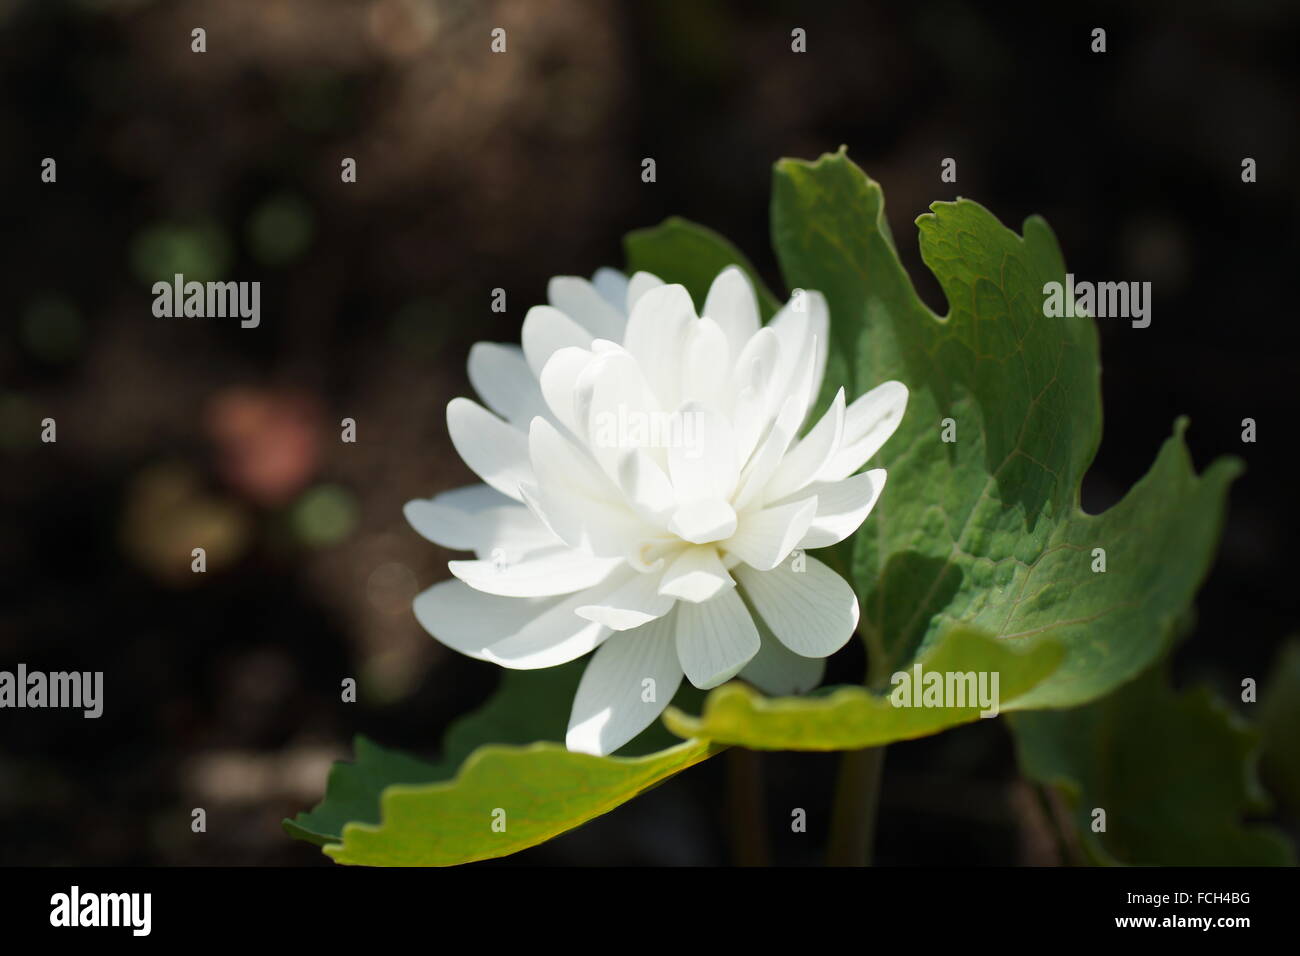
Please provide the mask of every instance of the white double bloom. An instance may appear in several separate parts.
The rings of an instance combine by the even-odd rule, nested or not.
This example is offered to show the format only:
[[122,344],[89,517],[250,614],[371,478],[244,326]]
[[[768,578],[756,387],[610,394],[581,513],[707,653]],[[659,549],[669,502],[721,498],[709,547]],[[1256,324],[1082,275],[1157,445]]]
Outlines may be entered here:
[[[762,327],[753,290],[742,271],[730,267],[715,278],[699,318],[687,291],[642,272],[630,277],[602,269],[591,282],[567,276],[551,280],[548,305],[531,308],[522,328],[522,347],[478,342],[469,355],[469,378],[490,410],[461,397],[447,406],[448,429],[458,453],[484,482],[406,504],[405,513],[415,530],[433,542],[478,557],[449,563],[454,577],[417,596],[415,615],[432,636],[459,652],[513,669],[559,666],[594,650],[575,697],[566,742],[571,750],[607,755],[655,721],[685,677],[698,688],[713,688],[738,674],[771,695],[803,692],[821,682],[825,657],[842,647],[857,628],[859,610],[852,588],[825,564],[802,552],[840,542],[860,526],[883,490],[885,471],[857,472],[895,430],[906,407],[907,389],[899,382],[885,382],[847,406],[843,389],[803,439],[797,437],[822,384],[828,339],[828,309],[819,292],[802,293]],[[609,423],[657,419],[691,422],[674,433],[690,440],[656,441],[656,430],[619,428],[611,441]]]

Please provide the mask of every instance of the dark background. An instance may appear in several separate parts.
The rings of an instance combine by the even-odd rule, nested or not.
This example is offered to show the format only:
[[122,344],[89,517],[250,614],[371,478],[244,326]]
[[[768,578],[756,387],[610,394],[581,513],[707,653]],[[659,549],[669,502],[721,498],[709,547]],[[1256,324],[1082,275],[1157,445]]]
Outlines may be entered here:
[[[498,671],[443,649],[413,621],[410,598],[444,575],[448,557],[405,526],[401,503],[471,481],[445,435],[445,402],[469,391],[463,365],[474,340],[515,341],[526,308],[544,300],[546,278],[622,264],[621,235],[678,213],[733,239],[782,290],[767,236],[771,163],[783,155],[810,158],[840,145],[884,187],[892,231],[923,297],[942,310],[942,297],[918,258],[914,220],[934,200],[971,196],[1016,229],[1031,212],[1046,216],[1079,278],[1153,282],[1152,326],[1101,320],[1106,435],[1083,495],[1089,511],[1110,506],[1147,468],[1178,414],[1191,415],[1189,442],[1199,468],[1222,453],[1243,456],[1249,469],[1234,488],[1220,559],[1199,599],[1199,624],[1178,655],[1178,679],[1205,679],[1230,695],[1244,675],[1263,680],[1279,640],[1294,630],[1296,348],[1298,4],[1277,2],[1058,5],[546,2],[419,0],[0,1],[0,213],[5,304],[0,342],[0,668],[106,670],[106,713],[98,721],[61,711],[0,713],[0,863],[321,863],[318,850],[285,837],[278,822],[322,797],[326,769],[359,730],[385,744],[433,754],[446,723],[490,694]],[[993,721],[889,749],[877,857],[884,863],[1048,863],[1057,859],[1030,791],[1018,782],[1006,730]],[[611,814],[511,862],[725,863],[724,762],[710,761]],[[812,863],[823,848],[834,760],[822,755],[762,757],[777,860]],[[262,282],[262,324],[154,318],[150,285],[170,274]],[[340,703],[339,682],[351,675],[362,685],[358,704]],[[189,572],[194,542],[207,542],[209,573]],[[793,806],[809,810],[809,835],[787,833]],[[58,444],[39,443],[40,419],[57,419]],[[358,421],[358,444],[338,442],[342,417]],[[340,183],[341,158],[357,158],[358,183]],[[507,28],[508,53],[488,52],[494,26]],[[493,287],[508,290],[508,314],[488,310]],[[943,157],[958,160],[957,185],[939,181]],[[1257,419],[1259,443],[1240,442],[1242,418]],[[40,183],[40,161],[57,159],[58,183]],[[207,53],[191,53],[190,29],[207,29]],[[1107,53],[1089,52],[1094,26],[1107,29]],[[207,833],[189,831],[194,806],[207,808]],[[792,28],[807,30],[807,54],[790,52]],[[1257,159],[1258,182],[1241,182],[1241,159]],[[657,160],[657,183],[640,181],[645,156]]]

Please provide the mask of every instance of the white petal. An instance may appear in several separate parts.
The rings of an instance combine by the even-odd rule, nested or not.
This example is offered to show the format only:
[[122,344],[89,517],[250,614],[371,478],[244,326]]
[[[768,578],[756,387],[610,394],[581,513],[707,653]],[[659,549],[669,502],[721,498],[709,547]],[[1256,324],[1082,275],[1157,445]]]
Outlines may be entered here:
[[553,417],[575,436],[582,434],[577,422],[575,411],[576,388],[579,379],[596,357],[591,350],[573,347],[567,347],[555,351],[547,361],[540,375],[540,391]]
[[795,396],[789,396],[741,474],[738,491],[733,499],[734,506],[741,510],[758,497],[777,468],[796,433],[802,416],[802,404]]
[[782,344],[781,338],[770,328],[764,328],[755,333],[743,346],[736,356],[733,372],[733,378],[740,386],[765,386],[774,375],[781,358]]
[[680,379],[683,354],[690,328],[697,319],[689,294],[683,286],[675,284],[656,287],[644,293],[631,312],[623,344],[640,365],[648,385],[657,398],[659,408],[670,409],[680,404]]
[[714,280],[707,295],[702,314],[718,323],[725,335],[732,355],[738,355],[760,328],[759,315],[755,293],[745,273],[735,265],[722,270]]
[[457,580],[442,581],[421,593],[414,601],[415,615],[423,627],[441,642],[456,651],[512,669],[533,669],[557,666],[590,652],[612,633],[609,628],[576,616],[575,608],[601,596],[600,589],[578,593],[567,598],[527,599],[507,598],[484,594]]
[[804,554],[805,570],[793,571],[790,560],[771,571],[758,571],[739,564],[734,570],[749,602],[783,644],[795,653],[808,657],[825,657],[841,648],[851,636],[858,623],[859,611],[856,597],[847,582],[821,562]]
[[833,482],[815,482],[798,492],[798,496],[816,494],[818,502],[818,509],[804,537],[798,544],[799,548],[812,549],[830,546],[844,540],[861,526],[874,506],[885,484],[886,474],[885,469],[876,469]]
[[517,346],[485,342],[478,342],[471,347],[468,362],[468,375],[471,383],[488,407],[513,425],[526,427],[533,417],[547,411],[535,376],[524,358],[522,350]]
[[802,411],[800,419],[801,425],[811,410],[817,396],[816,388],[819,384],[819,379],[815,374],[817,357],[822,339],[815,335],[804,353],[791,378],[789,386],[790,392],[801,401]]
[[584,448],[566,438],[548,421],[540,417],[534,419],[529,430],[528,443],[530,458],[539,484],[545,486],[562,486],[590,499],[610,503],[621,503],[623,499],[616,486],[599,468]]
[[655,522],[666,520],[667,515],[676,508],[676,499],[673,487],[666,474],[644,449],[634,449],[624,453],[619,462],[618,471],[618,484],[628,501],[636,511],[648,520]]
[[739,466],[734,435],[729,421],[713,408],[696,402],[686,402],[678,411],[683,424],[682,441],[674,442],[668,449],[669,472],[679,503],[685,504],[704,499],[730,499],[735,490],[739,475]]
[[718,408],[725,408],[731,382],[727,374],[730,363],[730,348],[723,330],[710,318],[701,318],[690,326],[682,360],[681,377],[682,399],[702,402]]
[[710,689],[735,676],[759,652],[760,640],[753,619],[735,590],[725,590],[708,602],[699,604],[679,603],[676,609],[676,643],[677,653],[687,677],[696,688]]
[[402,510],[409,524],[424,538],[436,544],[453,550],[470,551],[475,549],[479,536],[472,513],[458,508],[438,504],[436,499],[417,499],[406,502]]
[[589,281],[578,277],[560,276],[551,279],[548,284],[548,302],[578,323],[595,337],[619,342],[623,336],[625,322],[623,314],[606,300]]
[[527,313],[521,331],[522,346],[527,362],[535,376],[539,377],[547,362],[556,351],[568,347],[590,349],[594,336],[561,311],[551,306],[534,306]]
[[[806,390],[794,387],[793,394],[785,394],[773,416],[772,422],[743,470],[739,490],[734,502],[737,509],[742,509],[752,500],[765,491],[766,485],[779,466],[807,414],[809,408]],[[813,353],[811,349],[804,351],[800,381],[806,381],[812,372]],[[764,414],[772,414],[772,408]]]
[[527,507],[552,533],[569,547],[587,550],[607,556],[614,556],[609,552],[592,550],[586,538],[582,518],[583,510],[581,502],[573,502],[563,495],[549,494],[537,484],[520,483],[520,492]]
[[782,563],[805,535],[818,509],[818,501],[816,496],[778,506],[771,507],[747,514],[741,522],[737,533],[719,545],[723,550],[758,570],[770,570]]
[[600,295],[625,318],[627,311],[627,298],[629,286],[629,278],[618,270],[606,267],[601,267],[595,272],[592,279],[592,284]]
[[619,462],[628,448],[650,447],[657,436],[658,426],[668,421],[668,416],[658,412],[656,400],[647,387],[638,362],[622,348],[600,354],[578,379],[575,416],[586,415],[584,436],[593,456],[607,476],[617,481]]
[[804,657],[795,654],[783,645],[770,631],[760,617],[756,617],[755,622],[760,635],[761,645],[759,651],[738,675],[751,683],[766,694],[776,696],[806,693],[820,684],[825,673],[825,659]]
[[501,562],[490,560],[452,561],[447,565],[455,576],[477,590],[505,597],[541,597],[572,593],[592,587],[605,580],[616,567],[623,563],[621,558],[597,558],[578,550],[562,545],[557,548],[531,554],[514,563]]
[[571,751],[607,755],[631,740],[655,720],[672,699],[682,679],[682,671],[675,648],[673,620],[671,616],[615,636],[602,645],[587,665],[575,696],[565,743]]
[[850,475],[874,456],[898,427],[906,408],[908,397],[908,390],[901,382],[889,381],[877,386],[854,401],[846,411],[844,431],[841,446],[818,474],[818,481],[837,481]]
[[509,425],[473,401],[459,397],[452,400],[447,407],[448,430],[455,449],[467,465],[490,486],[517,501],[522,500],[518,488],[520,482],[532,482],[533,474],[529,461],[528,440],[524,432]]
[[768,325],[777,335],[781,343],[782,360],[778,367],[774,383],[778,389],[778,394],[797,394],[810,405],[818,395],[825,370],[829,338],[829,310],[824,296],[818,291],[805,291],[801,298],[794,298],[781,309]]
[[565,438],[546,420],[538,418],[533,421],[529,437],[531,456],[537,477],[536,485],[527,486],[526,502],[555,533],[571,546],[585,548],[598,555],[611,556],[622,554],[638,540],[656,532],[631,510],[619,490],[584,451]]
[[[474,551],[479,557],[518,562],[527,553],[561,544],[560,540],[524,506],[513,503],[471,511],[444,503],[446,496],[442,495],[431,499],[406,502],[403,510],[408,521],[416,531],[428,540],[453,550]],[[502,501],[509,501],[494,491],[493,495]]]
[[828,302],[820,292],[811,292],[810,310],[812,315],[811,325],[814,335],[814,352],[813,373],[808,385],[809,390],[808,399],[810,407],[816,401],[824,380],[830,345],[830,322]]
[[759,441],[770,426],[775,413],[771,396],[771,383],[780,354],[780,344],[775,333],[765,327],[749,340],[732,370],[732,389],[735,393],[732,415],[736,436],[738,454],[741,461],[748,461]]
[[688,547],[664,570],[658,593],[694,603],[710,601],[723,591],[735,587],[735,583],[718,556],[716,548],[709,546]]
[[630,316],[636,305],[644,294],[652,289],[665,285],[662,280],[648,272],[640,271],[633,274],[629,281],[626,305],[626,313]]
[[594,500],[575,493],[571,487],[559,485],[540,486],[524,483],[519,487],[529,508],[565,545],[602,557],[633,560],[633,553],[646,538],[655,536],[655,529],[624,507]]
[[526,506],[513,504],[485,510],[474,514],[479,538],[473,549],[479,558],[501,563],[514,563],[533,553],[563,545],[562,541]]
[[822,469],[840,446],[845,416],[845,400],[843,387],[837,393],[830,407],[820,421],[803,438],[788,448],[778,467],[761,491],[765,501],[771,501],[786,497],[799,491],[815,480]]
[[669,531],[686,541],[699,544],[721,541],[731,537],[736,531],[738,520],[735,510],[722,498],[711,498],[694,501],[679,507],[674,511],[667,525]]
[[484,483],[477,483],[441,492],[432,499],[435,503],[471,512],[477,512],[485,509],[510,504],[512,500]]
[[605,625],[616,631],[623,631],[638,627],[668,613],[676,602],[673,597],[659,594],[658,589],[661,574],[630,571],[611,593],[601,599],[599,603],[581,606],[575,612],[580,616]]

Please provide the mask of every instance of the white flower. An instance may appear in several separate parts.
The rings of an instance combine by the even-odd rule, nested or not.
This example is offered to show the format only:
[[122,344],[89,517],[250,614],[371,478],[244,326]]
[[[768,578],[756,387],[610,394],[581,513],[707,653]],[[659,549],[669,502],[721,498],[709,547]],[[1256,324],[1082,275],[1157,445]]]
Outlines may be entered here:
[[514,669],[557,666],[595,650],[575,695],[566,742],[570,750],[609,754],[655,721],[685,677],[698,688],[713,688],[738,674],[771,694],[802,692],[820,683],[826,657],[847,643],[858,622],[857,598],[844,579],[804,551],[846,539],[864,521],[884,486],[884,470],[856,473],[896,429],[906,405],[907,389],[897,381],[881,384],[846,407],[843,388],[802,440],[796,437],[820,389],[826,360],[829,310],[819,292],[803,293],[761,328],[755,296],[746,276],[733,266],[715,279],[698,318],[687,290],[644,273],[597,272],[593,280],[554,278],[547,289],[550,305],[531,308],[522,327],[522,347],[478,342],[469,353],[469,378],[491,411],[460,397],[447,406],[448,431],[460,456],[485,482],[406,504],[405,515],[419,534],[444,547],[475,552],[477,559],[450,562],[454,576],[417,596],[415,615],[430,633],[456,651]]

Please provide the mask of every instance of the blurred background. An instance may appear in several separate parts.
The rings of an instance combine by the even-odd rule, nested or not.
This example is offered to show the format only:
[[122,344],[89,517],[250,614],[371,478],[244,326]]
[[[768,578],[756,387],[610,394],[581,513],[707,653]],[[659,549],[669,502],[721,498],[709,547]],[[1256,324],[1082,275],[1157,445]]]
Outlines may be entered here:
[[[925,300],[942,309],[937,287],[918,259],[914,220],[933,200],[974,197],[1015,229],[1029,213],[1046,215],[1079,278],[1152,281],[1152,327],[1101,321],[1106,434],[1083,496],[1089,511],[1110,506],[1147,468],[1178,414],[1191,415],[1190,445],[1199,468],[1221,453],[1243,456],[1249,471],[1235,486],[1220,559],[1200,597],[1198,626],[1177,657],[1178,680],[1206,680],[1234,699],[1242,676],[1264,680],[1281,638],[1297,629],[1293,559],[1298,513],[1290,454],[1296,428],[1297,97],[1300,6],[1280,0],[1172,4],[1164,15],[1127,4],[1001,5],[587,0],[0,0],[0,171],[5,301],[0,338],[0,668],[106,670],[105,716],[9,710],[0,715],[0,864],[324,864],[317,848],[288,839],[278,822],[321,799],[328,767],[361,731],[383,744],[434,755],[447,722],[489,696],[499,672],[446,651],[416,625],[409,603],[452,558],[408,529],[401,504],[471,481],[446,438],[444,406],[469,390],[463,366],[474,340],[515,341],[527,307],[544,301],[547,277],[622,265],[621,235],[676,213],[713,227],[737,243],[781,291],[767,232],[771,165],[780,156],[811,158],[840,146],[884,187],[893,235]],[[888,750],[877,853],[881,863],[1056,863],[1039,804],[1017,779],[1010,740],[999,722],[987,722]],[[583,828],[504,863],[727,863],[723,761],[711,761]],[[835,759],[813,754],[762,757],[776,859],[792,864],[819,860],[825,833],[788,834],[789,806],[827,819]],[[153,317],[151,283],[177,271],[192,279],[261,280],[262,325]],[[190,573],[194,542],[206,542],[208,573]],[[855,673],[854,648],[838,657],[831,677]],[[341,679],[359,681],[358,703],[340,702]],[[357,444],[339,442],[341,418],[356,419]],[[191,833],[190,808],[207,809],[207,833]],[[1241,444],[1242,418],[1257,419],[1258,443]],[[940,182],[942,158],[957,159],[958,183]],[[357,182],[340,183],[341,158],[357,159]],[[57,419],[57,444],[39,442],[44,417]],[[489,52],[492,28],[507,30],[507,53]],[[42,158],[57,159],[57,183],[40,182]],[[1095,26],[1107,29],[1107,53],[1089,52]],[[1241,182],[1242,158],[1258,161],[1258,182]],[[507,289],[508,312],[489,310],[494,287]],[[790,52],[793,28],[807,30],[807,53]],[[657,183],[641,182],[642,158],[657,160]],[[193,28],[206,29],[207,53],[191,52]]]

